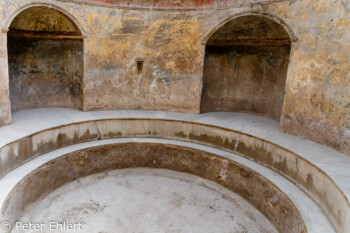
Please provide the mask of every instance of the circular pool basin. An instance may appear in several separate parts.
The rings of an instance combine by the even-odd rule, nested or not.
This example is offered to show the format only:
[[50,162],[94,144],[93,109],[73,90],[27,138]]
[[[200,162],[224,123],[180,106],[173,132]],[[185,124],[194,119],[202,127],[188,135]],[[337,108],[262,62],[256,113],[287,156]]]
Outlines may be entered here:
[[[222,233],[226,232],[245,233],[278,233],[276,229],[265,216],[240,196],[216,183],[193,175],[163,169],[133,168],[131,169],[123,169],[100,173],[82,178],[62,186],[40,200],[36,201],[27,208],[19,220],[23,224],[32,223],[32,232],[48,232],[52,229],[56,232],[142,232],[201,232]],[[23,229],[25,225],[17,223],[12,232],[29,232]],[[39,231],[34,231],[34,223],[39,227]]]

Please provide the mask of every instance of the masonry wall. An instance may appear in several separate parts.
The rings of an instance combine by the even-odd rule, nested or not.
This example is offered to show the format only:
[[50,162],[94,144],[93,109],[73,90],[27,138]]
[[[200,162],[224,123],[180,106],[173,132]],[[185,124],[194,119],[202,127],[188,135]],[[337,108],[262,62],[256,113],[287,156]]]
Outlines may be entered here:
[[9,95],[9,89],[8,70],[7,51],[6,47],[7,39],[6,34],[2,33],[0,33],[0,126],[3,125],[9,124],[11,121],[11,113]]
[[[286,83],[286,88],[281,120],[281,130],[308,138],[331,146],[350,155],[350,38],[349,17],[350,7],[348,1],[336,0],[325,0],[315,1],[307,0],[265,1],[266,4],[250,4],[256,1],[238,1],[221,10],[214,10],[210,4],[199,9],[192,10],[187,6],[185,10],[181,10],[181,4],[176,6],[177,10],[163,9],[148,10],[146,5],[139,9],[136,2],[126,8],[119,7],[115,2],[107,8],[104,1],[102,7],[91,4],[78,4],[61,1],[49,1],[75,17],[85,34],[84,49],[84,80],[83,87],[84,99],[83,110],[106,109],[141,109],[166,110],[198,113],[200,109],[200,97],[201,93],[205,47],[204,37],[223,21],[239,13],[246,12],[259,12],[273,15],[282,20],[289,26],[298,38],[297,42],[293,43]],[[1,66],[0,77],[0,124],[9,123],[8,80],[6,49],[6,37],[3,32],[0,37],[0,62]],[[34,1],[14,0],[0,1],[0,17],[1,27],[6,29],[5,22],[17,8]],[[143,70],[139,73],[135,60],[144,60]]]
[[203,82],[203,89],[201,103],[201,112],[229,111],[233,112],[237,111],[244,112],[248,112],[269,117],[279,122],[282,110],[290,51],[290,45],[276,46],[237,46],[223,47],[207,46]]
[[83,41],[77,40],[53,40],[28,38],[9,36],[8,45],[9,72],[10,88],[10,98],[12,111],[34,108],[53,107],[81,108],[83,99],[82,92],[83,64]]
[[333,0],[323,0],[321,1],[297,1],[285,10],[281,7],[271,7],[271,9],[286,17],[299,39],[294,45],[288,75],[286,92],[281,124],[281,130],[331,146],[350,155],[350,40],[350,5],[349,1]]
[[[204,49],[200,42],[201,37],[200,22],[192,13],[172,12],[130,11],[124,11],[112,9],[103,9],[103,14],[97,14],[93,8],[85,11],[87,22],[92,34],[86,39],[85,48],[85,99],[84,110],[107,109],[131,109],[164,110],[198,113],[201,87],[202,68]],[[137,59],[144,60],[143,69],[139,71],[136,63]]]

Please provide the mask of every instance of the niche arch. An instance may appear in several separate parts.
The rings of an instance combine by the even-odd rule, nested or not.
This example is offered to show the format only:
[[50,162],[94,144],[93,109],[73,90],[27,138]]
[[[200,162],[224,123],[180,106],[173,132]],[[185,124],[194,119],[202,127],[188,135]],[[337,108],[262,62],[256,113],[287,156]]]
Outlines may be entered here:
[[245,11],[238,13],[226,18],[217,25],[212,29],[205,36],[202,40],[202,44],[206,44],[207,42],[210,38],[218,29],[222,27],[227,23],[241,17],[246,16],[261,16],[276,22],[277,23],[287,32],[291,40],[291,42],[295,42],[299,40],[298,39],[296,35],[290,26],[282,19],[278,16],[274,14],[269,12],[251,11]]
[[24,109],[51,107],[62,107],[82,109],[83,101],[83,97],[84,49],[84,33],[77,24],[75,19],[70,17],[59,8],[48,4],[35,3],[22,7],[21,11],[17,11],[10,17],[11,21],[6,22],[6,26],[8,26],[7,39],[9,74],[9,83],[11,107],[12,112]]
[[289,61],[292,42],[298,41],[290,27],[277,17],[268,13],[252,12],[244,12],[228,18],[222,22],[209,33],[202,41],[205,46],[205,55],[203,79],[203,84],[201,96],[201,112],[231,111],[246,112],[265,116],[273,119],[279,121],[281,116]]
[[72,14],[68,11],[63,8],[62,8],[51,3],[47,3],[46,1],[36,1],[38,2],[27,3],[24,5],[15,9],[16,10],[12,11],[6,19],[2,29],[4,32],[8,32],[10,27],[10,26],[15,18],[21,13],[27,9],[35,7],[45,7],[56,10],[60,12],[72,21],[77,26],[81,33],[84,39],[88,37],[87,31],[81,22]]

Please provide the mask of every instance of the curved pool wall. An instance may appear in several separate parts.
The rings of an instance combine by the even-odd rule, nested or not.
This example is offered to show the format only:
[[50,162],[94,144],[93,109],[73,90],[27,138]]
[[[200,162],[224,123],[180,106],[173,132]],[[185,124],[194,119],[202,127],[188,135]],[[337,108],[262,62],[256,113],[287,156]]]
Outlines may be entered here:
[[97,140],[115,138],[129,138],[138,137],[171,139],[200,144],[217,148],[241,155],[277,172],[294,183],[308,194],[320,206],[330,219],[338,232],[348,232],[349,226],[349,202],[343,191],[328,174],[313,163],[293,152],[281,146],[263,139],[238,131],[216,125],[205,124],[188,120],[160,119],[132,118],[124,119],[98,119],[80,122],[78,121],[43,130],[14,141],[0,148],[1,160],[1,177],[22,164],[26,161],[43,154],[63,147],[79,143]]
[[141,167],[167,169],[196,175],[215,182],[240,195],[264,214],[279,231],[285,233],[292,233],[307,232],[304,222],[298,210],[287,196],[267,179],[254,171],[240,164],[225,158],[206,152],[188,148],[171,145],[150,143],[123,143],[93,147],[66,154],[51,161],[34,170],[17,184],[5,202],[3,212],[4,218],[13,223],[19,218],[21,213],[32,203],[39,200],[61,186],[80,178],[106,171],[127,168],[143,168]]

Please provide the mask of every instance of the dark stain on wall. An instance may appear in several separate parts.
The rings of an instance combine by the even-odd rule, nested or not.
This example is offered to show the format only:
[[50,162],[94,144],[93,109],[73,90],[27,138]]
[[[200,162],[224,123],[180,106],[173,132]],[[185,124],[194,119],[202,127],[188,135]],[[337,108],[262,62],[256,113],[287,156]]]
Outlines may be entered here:
[[235,46],[223,47],[207,46],[203,82],[203,90],[201,102],[201,112],[222,111],[239,111],[250,112],[266,116],[279,121],[281,116],[290,51],[290,45],[269,45],[267,46]]
[[9,33],[8,42],[9,74],[10,76],[10,95],[12,111],[30,108],[49,107],[58,107],[81,108],[82,104],[83,52],[83,40],[60,40],[36,38],[29,38],[17,36],[11,36]]

